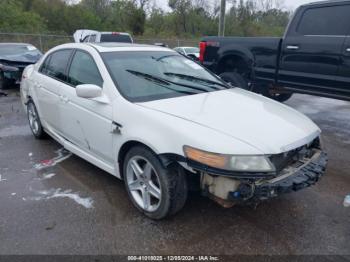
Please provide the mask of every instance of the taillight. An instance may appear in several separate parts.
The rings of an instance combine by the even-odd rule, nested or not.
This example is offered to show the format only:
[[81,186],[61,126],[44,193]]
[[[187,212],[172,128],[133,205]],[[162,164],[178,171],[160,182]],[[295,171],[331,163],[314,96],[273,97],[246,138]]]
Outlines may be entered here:
[[199,60],[202,64],[204,60],[204,56],[207,45],[207,42],[200,42],[199,46],[200,50]]

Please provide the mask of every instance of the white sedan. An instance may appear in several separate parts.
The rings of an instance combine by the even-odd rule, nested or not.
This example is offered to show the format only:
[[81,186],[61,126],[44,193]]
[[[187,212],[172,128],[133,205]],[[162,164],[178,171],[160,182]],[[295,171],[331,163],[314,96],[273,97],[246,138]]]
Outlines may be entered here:
[[36,64],[25,68],[21,85],[21,98],[27,112],[30,126],[35,138],[41,138],[47,133],[70,151],[124,181],[131,200],[139,210],[152,219],[160,219],[177,212],[184,206],[187,196],[189,181],[197,183],[197,187],[206,195],[226,207],[241,202],[253,203],[314,184],[323,175],[327,161],[320,144],[320,129],[304,115],[284,105],[250,92],[230,86],[198,64],[171,50],[163,47],[111,43],[99,44],[76,43],[63,45],[53,48]]

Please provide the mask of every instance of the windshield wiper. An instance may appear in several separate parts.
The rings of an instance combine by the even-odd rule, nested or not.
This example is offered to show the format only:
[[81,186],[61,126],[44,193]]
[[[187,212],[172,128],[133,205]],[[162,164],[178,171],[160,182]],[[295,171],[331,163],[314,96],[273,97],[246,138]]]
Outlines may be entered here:
[[194,76],[190,75],[182,74],[178,73],[166,72],[164,74],[168,76],[174,76],[185,79],[201,81],[201,82],[205,82],[205,83],[218,85],[226,88],[230,88],[230,87],[222,83],[214,81],[207,79]]
[[166,80],[155,76],[145,73],[143,73],[138,71],[130,70],[125,70],[128,72],[134,74],[134,75],[143,77],[143,78],[151,80],[162,84],[169,85],[171,84]]
[[187,91],[179,90],[174,89],[169,87],[170,84],[171,83],[166,80],[149,74],[136,71],[132,70],[125,70],[128,72],[140,77],[142,77],[147,80],[154,82],[159,85],[165,88],[173,91],[190,95],[195,94],[197,93]]
[[194,86],[181,83],[177,83],[166,79],[146,73],[141,72],[127,69],[126,71],[133,74],[137,76],[140,76],[146,79],[152,80],[152,81],[160,83],[163,83],[167,85],[172,84],[176,85],[181,86],[195,90],[203,92],[209,92],[207,89],[199,87],[196,87]]

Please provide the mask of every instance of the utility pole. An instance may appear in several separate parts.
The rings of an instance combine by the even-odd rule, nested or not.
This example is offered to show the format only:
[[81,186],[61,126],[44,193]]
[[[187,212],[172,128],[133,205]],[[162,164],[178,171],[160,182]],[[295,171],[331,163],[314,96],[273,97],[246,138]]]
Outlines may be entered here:
[[225,32],[225,18],[226,4],[226,0],[221,0],[220,12],[219,23],[219,30],[218,35],[220,36],[224,36]]

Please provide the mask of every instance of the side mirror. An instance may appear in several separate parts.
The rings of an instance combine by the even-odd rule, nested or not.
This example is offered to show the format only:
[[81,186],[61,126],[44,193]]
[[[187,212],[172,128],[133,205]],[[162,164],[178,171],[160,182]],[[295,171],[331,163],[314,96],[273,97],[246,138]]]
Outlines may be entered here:
[[90,99],[88,98],[96,98],[101,96],[102,94],[102,88],[96,85],[92,84],[82,84],[77,86],[76,87],[76,94],[78,97]]

